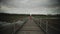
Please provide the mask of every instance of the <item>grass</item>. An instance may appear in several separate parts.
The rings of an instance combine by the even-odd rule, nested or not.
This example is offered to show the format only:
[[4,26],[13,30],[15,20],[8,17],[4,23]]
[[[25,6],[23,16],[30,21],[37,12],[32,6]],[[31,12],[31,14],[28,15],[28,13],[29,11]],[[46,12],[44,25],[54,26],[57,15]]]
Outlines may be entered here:
[[35,15],[32,17],[39,18],[59,18],[60,16],[56,15]]
[[18,20],[22,20],[28,16],[24,15],[18,14],[20,15],[16,14],[0,14],[0,21],[7,22],[12,22],[10,23],[17,21]]

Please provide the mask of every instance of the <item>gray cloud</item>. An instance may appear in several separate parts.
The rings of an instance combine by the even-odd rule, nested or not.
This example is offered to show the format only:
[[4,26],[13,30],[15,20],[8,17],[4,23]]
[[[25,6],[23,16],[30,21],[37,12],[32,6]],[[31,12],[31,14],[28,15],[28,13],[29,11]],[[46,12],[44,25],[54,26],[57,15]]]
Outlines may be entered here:
[[[33,14],[59,14],[60,12],[59,12],[60,10],[59,10],[60,9],[59,4],[60,4],[60,1],[59,0],[2,0],[2,1],[0,1],[1,8],[4,13],[16,13],[16,14],[26,14],[26,13],[29,14],[29,13],[33,13]],[[57,10],[56,7],[59,7]],[[50,6],[51,8],[48,7]],[[54,5],[55,7],[53,7]],[[58,5],[58,6],[57,5]],[[53,8],[52,7],[53,7]]]

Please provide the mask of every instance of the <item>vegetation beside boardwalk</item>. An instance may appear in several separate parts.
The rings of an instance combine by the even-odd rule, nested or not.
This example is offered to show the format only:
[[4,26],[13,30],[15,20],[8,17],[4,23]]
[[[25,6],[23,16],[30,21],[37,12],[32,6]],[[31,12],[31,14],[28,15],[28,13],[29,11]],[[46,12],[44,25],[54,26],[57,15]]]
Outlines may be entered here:
[[24,18],[28,16],[29,15],[17,14],[10,14],[0,13],[0,21],[7,22],[14,22],[18,20],[22,20]]
[[[18,20],[21,20],[31,15],[27,14],[10,14],[4,13],[0,13],[0,21],[7,22],[14,22]],[[32,17],[39,18],[60,18],[60,15],[32,15]]]
[[32,15],[33,17],[38,18],[60,18],[60,15]]

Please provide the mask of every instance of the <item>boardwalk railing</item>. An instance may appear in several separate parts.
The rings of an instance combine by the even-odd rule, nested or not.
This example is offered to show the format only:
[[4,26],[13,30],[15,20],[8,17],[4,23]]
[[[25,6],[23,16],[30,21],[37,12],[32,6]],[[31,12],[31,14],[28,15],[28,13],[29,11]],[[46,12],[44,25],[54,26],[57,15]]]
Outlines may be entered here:
[[58,18],[33,18],[33,19],[38,26],[46,33],[44,34],[60,34],[60,19]]
[[26,22],[28,19],[26,18],[24,19],[22,20],[24,21],[20,21],[20,20],[16,22],[11,23],[7,23],[3,22],[5,23],[1,22],[0,23],[0,33],[3,34],[15,34],[21,27],[22,29],[22,27]]

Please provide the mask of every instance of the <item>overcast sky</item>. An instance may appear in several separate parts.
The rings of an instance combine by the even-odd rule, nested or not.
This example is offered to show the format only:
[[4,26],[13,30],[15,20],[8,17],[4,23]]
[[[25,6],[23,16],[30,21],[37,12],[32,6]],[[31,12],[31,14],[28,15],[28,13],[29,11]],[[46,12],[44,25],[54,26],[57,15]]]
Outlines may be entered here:
[[58,6],[59,4],[60,3],[56,0],[2,0],[0,3],[1,8],[0,9],[1,10],[0,13],[8,13],[21,14],[31,14],[29,13],[34,14],[59,14],[60,12],[60,7]]

